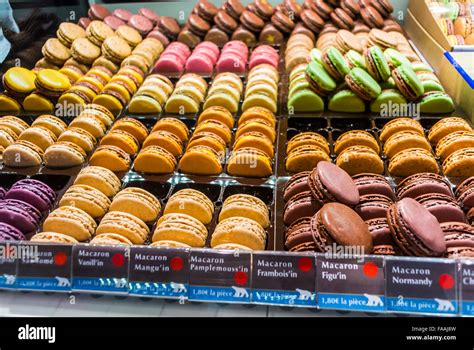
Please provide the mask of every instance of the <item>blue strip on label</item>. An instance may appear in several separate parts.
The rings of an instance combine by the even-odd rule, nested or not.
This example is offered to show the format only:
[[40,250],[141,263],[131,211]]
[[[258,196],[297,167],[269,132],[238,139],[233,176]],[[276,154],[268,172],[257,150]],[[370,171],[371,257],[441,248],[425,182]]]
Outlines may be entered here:
[[16,282],[18,288],[21,289],[35,290],[54,291],[64,291],[66,292],[71,291],[71,283],[70,279],[65,278],[61,277],[48,278],[32,277],[17,277]]
[[307,306],[311,306],[316,307],[316,294],[308,291],[303,291],[307,293],[302,293],[295,291],[273,290],[252,290],[251,292],[252,302],[262,303],[276,305],[284,305]]
[[128,293],[128,281],[124,278],[73,278],[73,290],[90,291],[118,292],[123,293]]
[[444,55],[453,66],[464,79],[469,85],[473,90],[474,88],[474,80],[458,63],[455,59],[450,53],[451,52],[445,52]]
[[189,291],[189,300],[214,301],[239,302],[250,303],[250,296],[249,289],[238,287],[216,287],[194,286],[190,286]]
[[360,311],[385,311],[385,296],[381,295],[372,295],[366,294],[362,295],[354,294],[342,294],[322,293],[318,293],[318,306],[322,308],[333,309],[353,310]]
[[0,289],[14,289],[18,287],[16,281],[16,277],[15,275],[11,275],[3,274],[4,275],[0,275]]
[[458,314],[458,305],[457,301],[453,300],[441,299],[424,299],[406,298],[402,298],[389,297],[387,300],[387,310],[396,311],[418,313],[443,314]]
[[474,316],[474,301],[462,301],[461,304],[461,312],[463,315],[467,315]]
[[129,282],[130,290],[130,295],[147,296],[167,297],[172,298],[187,298],[189,285],[188,284],[174,283],[160,283],[138,282]]

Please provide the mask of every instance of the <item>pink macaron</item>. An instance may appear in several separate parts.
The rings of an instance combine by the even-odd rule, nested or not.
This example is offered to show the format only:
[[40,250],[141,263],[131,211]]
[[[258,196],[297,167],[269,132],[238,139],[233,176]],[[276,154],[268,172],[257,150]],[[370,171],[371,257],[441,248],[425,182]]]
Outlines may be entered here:
[[184,68],[183,64],[172,55],[169,55],[164,57],[162,56],[157,62],[153,70],[154,73],[180,73],[182,72]]
[[160,19],[160,16],[155,12],[152,10],[148,8],[140,8],[138,12],[141,15],[145,17],[152,22],[155,27]]
[[142,36],[146,36],[148,33],[152,31],[154,25],[153,24],[149,19],[144,16],[140,15],[133,15],[128,22],[129,25],[133,28],[137,30]]
[[123,9],[117,9],[112,12],[112,15],[120,19],[125,22],[127,22],[130,20],[133,15],[130,11]]
[[241,59],[234,56],[221,56],[219,60],[216,65],[216,68],[217,72],[225,72],[244,73],[246,69],[246,63],[242,60]]
[[276,68],[277,68],[278,64],[278,57],[276,60],[275,58],[264,53],[260,53],[262,54],[253,55],[250,60],[249,63],[249,69],[253,69],[252,68],[261,64],[267,64],[271,65]]
[[189,57],[191,53],[190,49],[184,44],[180,42],[173,42],[167,47],[166,51],[174,51],[179,52],[183,55],[187,57]]
[[186,70],[188,73],[192,73],[211,74],[213,70],[214,64],[215,62],[210,59],[209,56],[203,53],[193,53],[189,58],[186,63]]
[[117,17],[110,15],[105,18],[103,22],[111,28],[111,29],[116,30],[121,26],[126,24],[126,23]]

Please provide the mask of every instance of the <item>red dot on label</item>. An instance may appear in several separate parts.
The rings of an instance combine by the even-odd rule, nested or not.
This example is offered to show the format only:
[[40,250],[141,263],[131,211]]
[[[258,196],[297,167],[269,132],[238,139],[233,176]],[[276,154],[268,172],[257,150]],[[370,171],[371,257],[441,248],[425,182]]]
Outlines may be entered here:
[[313,264],[311,259],[306,257],[302,257],[304,258],[300,258],[298,262],[298,268],[303,272],[307,272],[311,271],[312,267]]
[[124,258],[123,254],[119,253],[117,253],[112,256],[112,262],[114,266],[119,267],[123,266],[125,262],[125,258]]
[[378,272],[378,268],[376,264],[372,262],[366,262],[363,266],[363,272],[366,277],[373,278],[377,276]]
[[170,262],[170,266],[173,271],[178,271],[182,270],[184,266],[184,262],[182,258],[180,257],[173,257]]
[[438,282],[439,284],[442,289],[451,289],[453,288],[455,283],[454,279],[451,275],[447,274],[443,274],[439,276]]
[[247,273],[243,272],[239,271],[241,272],[236,272],[234,275],[234,280],[236,284],[242,286],[246,285],[248,281],[248,277]]
[[63,266],[67,261],[67,257],[65,253],[61,252],[59,252],[55,254],[54,259],[54,263],[59,266]]

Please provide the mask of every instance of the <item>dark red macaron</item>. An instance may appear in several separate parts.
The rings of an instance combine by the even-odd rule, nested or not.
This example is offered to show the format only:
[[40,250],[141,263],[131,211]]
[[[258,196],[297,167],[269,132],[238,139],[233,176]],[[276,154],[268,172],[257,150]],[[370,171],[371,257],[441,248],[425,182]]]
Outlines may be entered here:
[[86,29],[91,22],[91,19],[87,17],[81,17],[78,22],[78,25],[82,27],[84,29]]
[[442,194],[453,197],[453,195],[449,184],[445,178],[437,174],[431,173],[419,173],[407,177],[400,182],[397,187],[397,196],[401,199],[408,197],[415,198],[421,195],[429,193],[437,193]]
[[388,221],[392,236],[399,247],[407,255],[412,256],[431,257],[444,255],[446,251],[446,244],[443,232],[439,223],[435,216],[430,213],[422,204],[411,198],[404,198],[391,206],[387,214]]
[[285,225],[288,226],[295,222],[297,220],[304,217],[312,217],[322,207],[315,199],[312,195],[310,191],[304,191],[306,192],[301,192],[291,197],[289,201],[286,204],[283,213],[283,220]]
[[289,179],[284,188],[283,192],[283,196],[285,203],[293,196],[298,193],[310,190],[308,183],[308,178],[311,172],[307,171],[305,172],[301,172],[294,175]]
[[308,178],[308,184],[313,195],[317,201],[321,204],[332,202],[339,202],[353,207],[359,203],[360,198],[358,190],[354,182],[348,173],[331,162],[322,161],[313,169]]
[[355,211],[346,205],[339,203],[329,203],[324,205],[318,213],[311,218],[311,228],[314,240],[318,251],[326,252],[326,247],[331,246],[334,244],[345,246],[357,246],[363,249],[364,254],[371,254],[373,247],[372,237],[367,225]]
[[360,196],[359,204],[356,205],[354,209],[362,218],[364,221],[377,218],[382,218],[386,217],[387,212],[393,202],[390,198],[383,195],[377,194],[368,194]]
[[461,207],[457,201],[451,197],[443,194],[433,193],[427,193],[429,194],[424,194],[414,199],[424,206],[437,218],[440,223],[452,221],[462,222],[466,222],[466,218],[464,213]]
[[305,26],[315,33],[319,33],[322,29],[324,27],[325,21],[315,12],[311,10],[307,9],[301,12],[301,19]]
[[282,12],[276,11],[271,18],[271,22],[276,28],[285,33],[291,33],[295,26],[295,22],[287,15]]
[[374,174],[363,173],[353,176],[354,183],[358,189],[360,195],[375,194],[379,194],[387,197],[394,201],[396,198],[395,194],[391,186],[389,181],[382,175]]
[[316,251],[316,246],[313,237],[311,226],[311,217],[302,218],[295,222],[286,230],[285,235],[285,248],[290,251],[295,252]]
[[172,17],[166,16],[162,16],[159,21],[158,26],[161,32],[167,36],[170,40],[175,39],[178,35],[180,31],[180,26],[176,20]]
[[332,21],[338,28],[342,29],[351,30],[354,26],[354,21],[350,15],[347,12],[340,8],[336,8],[331,14],[330,16]]
[[364,23],[370,27],[371,28],[382,28],[383,26],[384,20],[383,18],[377,10],[372,6],[368,6],[361,9],[361,13],[360,13]]
[[474,207],[474,176],[472,176],[462,182],[457,188],[455,194],[461,204],[466,208],[470,208]]
[[373,241],[373,254],[378,255],[400,255],[400,250],[395,242],[392,237],[388,222],[386,217],[381,218],[377,218],[366,221]]
[[441,224],[441,227],[445,236],[446,243],[447,249],[447,254],[446,252],[448,258],[474,258],[474,226],[465,223],[455,222],[446,222]]

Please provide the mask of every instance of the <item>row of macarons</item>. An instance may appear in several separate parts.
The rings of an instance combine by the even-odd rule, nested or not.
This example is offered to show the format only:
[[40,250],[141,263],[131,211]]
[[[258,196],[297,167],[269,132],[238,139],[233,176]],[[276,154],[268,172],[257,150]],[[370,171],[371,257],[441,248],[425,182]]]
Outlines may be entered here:
[[[388,171],[390,175],[397,177],[405,177],[422,172],[429,172],[438,173],[439,169],[435,154],[442,162],[442,168],[445,175],[452,177],[467,177],[473,173],[472,160],[472,150],[474,146],[474,132],[468,122],[458,117],[450,117],[439,120],[430,130],[427,138],[421,125],[417,120],[406,118],[396,118],[385,124],[380,133],[378,142],[373,133],[363,130],[351,130],[343,133],[334,141],[333,152],[336,157],[336,164],[352,175],[367,173],[384,174],[384,164],[380,155],[382,151],[384,155],[388,160]],[[290,172],[308,171],[314,168],[320,160],[330,161],[330,152],[327,139],[320,134],[313,132],[303,132],[290,139],[287,145],[286,169]]]
[[[140,187],[122,187],[121,183],[114,173],[104,168],[92,166],[82,169],[72,186],[68,188],[58,203],[58,207],[47,216],[42,226],[43,231],[32,237],[32,241],[51,241],[67,243],[85,242],[92,238],[91,243],[104,244],[143,244],[149,240],[157,245],[188,247],[204,247],[207,242],[209,225],[217,213],[213,203],[204,193],[190,188],[180,190],[171,195],[163,209],[160,200],[150,192]],[[213,232],[210,245],[216,248],[234,248],[264,250],[266,243],[266,230],[270,225],[269,210],[265,203],[256,197],[244,194],[234,194],[225,199],[217,219],[218,223]],[[6,224],[15,225],[13,220],[6,219]],[[151,230],[154,234],[149,238]]]
[[192,51],[185,45],[179,42],[174,42],[167,47],[154,67],[154,72],[161,73],[169,73],[180,74],[184,71],[192,73],[197,73],[211,75],[215,68],[217,72],[232,72],[240,74],[246,72],[247,68],[251,69],[257,65],[265,63],[273,66],[277,69],[279,61],[279,54],[277,50],[268,45],[260,45],[255,47],[249,55],[249,48],[244,42],[236,40],[226,42],[221,51],[218,46],[213,43],[208,41],[204,41],[197,45]]
[[[320,162],[312,171],[296,174],[288,182],[284,190],[285,207],[283,214],[284,222],[287,227],[285,234],[285,248],[291,251],[309,251],[324,252],[328,246],[337,245],[361,246],[365,254],[451,257],[472,257],[472,240],[474,238],[473,213],[472,207],[466,215],[458,202],[453,198],[450,186],[444,178],[431,173],[423,173],[407,178],[398,185],[398,201],[387,179],[375,174],[362,174],[353,178],[345,171],[329,162]],[[465,206],[472,202],[472,178],[459,186],[458,191],[463,192]]]

